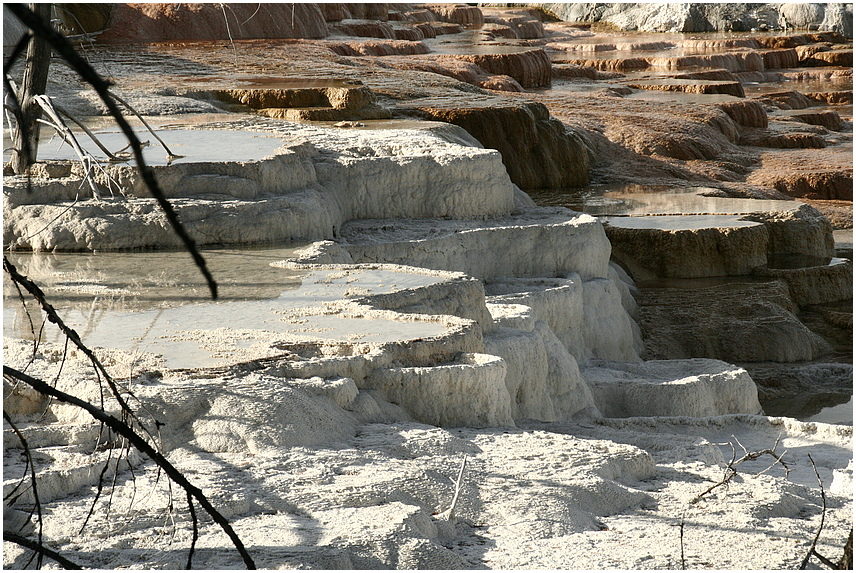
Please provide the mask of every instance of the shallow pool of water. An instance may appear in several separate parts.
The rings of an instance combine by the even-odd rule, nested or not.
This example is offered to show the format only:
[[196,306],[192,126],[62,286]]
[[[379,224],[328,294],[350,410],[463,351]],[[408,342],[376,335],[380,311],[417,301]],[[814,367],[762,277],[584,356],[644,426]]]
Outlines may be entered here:
[[[183,156],[171,160],[156,138],[148,130],[138,129],[134,131],[141,142],[148,142],[143,149],[143,156],[149,165],[166,165],[172,163],[221,162],[235,162],[259,160],[270,155],[283,144],[282,139],[263,132],[195,129],[156,130],[156,132],[173,154]],[[66,144],[58,137],[43,141],[37,153],[40,160],[77,160],[78,156],[70,145]],[[94,132],[98,140],[114,154],[122,150],[129,151],[126,136],[117,129]],[[106,161],[107,157],[89,137],[79,131],[75,135],[80,146],[98,160]],[[129,157],[128,163],[136,163]]]
[[[270,354],[282,343],[313,341],[332,341],[348,343],[379,343],[437,336],[447,332],[443,323],[372,317],[360,318],[335,313],[329,303],[426,285],[444,280],[435,275],[381,270],[328,270],[296,271],[273,267],[269,264],[293,256],[294,248],[208,251],[204,253],[222,293],[221,301],[210,301],[203,279],[185,253],[133,253],[12,255],[19,271],[39,282],[64,321],[78,332],[86,345],[162,355],[169,368],[197,368],[230,363]],[[44,326],[40,339],[60,344],[65,340],[55,326],[44,322],[32,301],[27,301],[28,314],[10,284],[4,286],[4,335],[30,340]]]
[[702,216],[743,215],[760,212],[779,212],[794,209],[799,206],[798,201],[733,198],[714,196],[719,190],[703,187],[678,187],[659,185],[593,185],[581,188],[533,190],[528,193],[539,206],[560,206],[597,216],[631,216],[674,215]]

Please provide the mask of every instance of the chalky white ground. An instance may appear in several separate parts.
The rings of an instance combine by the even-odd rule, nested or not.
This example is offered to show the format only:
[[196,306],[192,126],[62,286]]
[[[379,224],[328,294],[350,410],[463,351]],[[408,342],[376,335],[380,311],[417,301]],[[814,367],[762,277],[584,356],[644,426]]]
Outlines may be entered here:
[[[357,427],[355,436],[314,448],[298,447],[262,453],[207,454],[191,448],[175,450],[170,457],[232,522],[259,567],[271,568],[300,566],[344,569],[355,567],[537,569],[680,568],[679,520],[685,514],[684,545],[688,568],[762,569],[796,568],[820,524],[820,494],[806,455],[810,451],[825,482],[828,509],[818,551],[837,559],[853,518],[849,482],[841,468],[850,456],[850,432],[847,428],[747,416],[708,418],[608,420],[586,425],[533,424],[530,429],[442,429],[415,423],[369,424]],[[113,496],[112,518],[103,518],[103,502],[84,535],[77,532],[92,499],[88,489],[64,500],[47,516],[45,532],[54,546],[92,567],[183,567],[190,536],[188,516],[177,494],[174,514],[169,515],[164,485],[154,486],[154,471],[137,469],[135,483],[124,473]],[[688,502],[723,476],[723,459],[731,459],[731,448],[714,442],[740,442],[751,450],[771,447],[778,438],[791,474],[786,480],[778,467],[758,476],[773,460],[768,457],[742,467],[730,484],[690,508]],[[195,567],[234,568],[242,564],[221,530],[204,518]],[[460,460],[468,456],[456,521],[448,522],[442,511],[448,509]],[[20,565],[19,551],[5,544],[5,566]],[[125,514],[133,496],[133,512]]]

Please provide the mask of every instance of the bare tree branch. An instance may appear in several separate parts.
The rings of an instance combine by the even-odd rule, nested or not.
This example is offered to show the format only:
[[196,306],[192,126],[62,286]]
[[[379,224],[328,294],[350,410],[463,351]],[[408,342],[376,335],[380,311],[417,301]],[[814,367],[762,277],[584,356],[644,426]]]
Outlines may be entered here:
[[213,300],[217,298],[217,285],[195,243],[182,225],[178,216],[159,185],[150,166],[145,161],[140,142],[135,133],[122,114],[109,90],[110,84],[101,77],[75,50],[67,38],[55,31],[52,27],[23,4],[5,4],[4,6],[36,35],[42,38],[96,91],[127,138],[131,145],[138,168],[148,189],[166,215],[169,222],[202,273],[206,280]]
[[249,569],[255,569],[255,565],[240,539],[234,531],[228,521],[213,506],[204,495],[200,489],[195,486],[159,452],[129,426],[124,422],[108,414],[99,408],[83,400],[59,390],[40,380],[4,365],[3,369],[4,375],[27,384],[41,393],[55,398],[60,401],[80,407],[90,414],[93,418],[101,422],[117,434],[123,436],[140,451],[152,459],[158,466],[162,468],[169,478],[182,487],[187,493],[189,498],[194,498],[230,538]]
[[35,542],[25,537],[9,532],[4,531],[3,536],[4,541],[12,542],[37,552],[38,554],[43,555],[52,559],[61,565],[64,569],[80,570],[82,567],[64,557],[58,553],[46,547],[40,543]]

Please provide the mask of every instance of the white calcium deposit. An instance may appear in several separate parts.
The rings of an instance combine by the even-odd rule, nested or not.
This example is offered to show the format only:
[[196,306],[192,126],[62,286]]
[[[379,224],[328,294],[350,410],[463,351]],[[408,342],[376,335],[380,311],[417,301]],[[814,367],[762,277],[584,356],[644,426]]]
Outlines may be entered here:
[[[194,236],[215,242],[250,243],[303,237],[319,241],[279,265],[302,284],[265,303],[257,325],[239,307],[200,306],[198,323],[174,325],[158,336],[200,349],[197,363],[175,363],[156,345],[118,348],[114,338],[101,339],[98,352],[149,427],[157,427],[162,450],[231,522],[259,568],[586,569],[681,568],[682,552],[688,568],[772,569],[797,567],[820,525],[822,501],[807,454],[811,453],[825,487],[827,506],[818,551],[837,559],[852,522],[852,428],[761,416],[755,385],[744,370],[716,360],[644,361],[631,279],[610,261],[610,244],[598,219],[562,208],[536,208],[510,183],[497,152],[477,147],[457,128],[347,132],[295,126],[275,156],[241,164],[181,164],[156,168],[160,179]],[[150,461],[99,445],[99,428],[79,410],[4,380],[4,407],[35,453],[46,544],[87,568],[181,568],[192,536],[184,493],[171,489]],[[14,179],[4,197],[6,243],[36,249],[97,249],[176,245],[176,240],[129,167],[113,167],[113,175],[128,185],[130,198],[70,202],[79,179],[37,181],[32,196]],[[40,343],[6,338],[3,362],[89,401],[101,402],[102,390],[82,353],[64,353],[62,341]],[[197,508],[202,523],[194,568],[240,568],[240,558],[220,529]],[[4,494],[14,489],[25,470],[19,440],[5,424]],[[6,503],[4,524],[29,534],[34,529],[28,492]],[[739,466],[735,479],[696,502],[692,500],[720,480],[729,459],[775,447],[781,463],[769,454]],[[100,474],[110,482],[86,530],[81,531]],[[4,567],[21,568],[28,557],[18,546],[4,542]],[[466,457],[457,506],[450,511],[458,470]],[[106,398],[105,409],[116,413],[116,401]]]

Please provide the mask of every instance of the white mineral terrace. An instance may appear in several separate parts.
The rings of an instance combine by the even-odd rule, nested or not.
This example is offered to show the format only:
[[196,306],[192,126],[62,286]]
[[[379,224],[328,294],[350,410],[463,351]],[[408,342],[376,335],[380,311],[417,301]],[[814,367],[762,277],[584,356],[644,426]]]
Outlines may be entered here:
[[[277,354],[277,349],[283,345],[308,342],[361,344],[368,343],[406,342],[411,339],[440,337],[449,332],[451,318],[445,321],[423,316],[400,316],[357,308],[344,309],[334,303],[380,294],[387,294],[434,284],[443,280],[443,276],[379,269],[356,269],[309,271],[296,278],[298,284],[273,299],[200,303],[134,312],[105,310],[93,314],[90,309],[68,309],[63,314],[67,325],[84,335],[88,345],[157,355],[163,358],[165,368],[203,368],[234,363]],[[6,328],[18,337],[31,338],[28,319],[21,307],[9,306],[5,313]],[[60,343],[64,337],[57,328],[47,323],[40,339]],[[99,293],[96,282],[77,283],[77,290]]]

